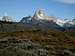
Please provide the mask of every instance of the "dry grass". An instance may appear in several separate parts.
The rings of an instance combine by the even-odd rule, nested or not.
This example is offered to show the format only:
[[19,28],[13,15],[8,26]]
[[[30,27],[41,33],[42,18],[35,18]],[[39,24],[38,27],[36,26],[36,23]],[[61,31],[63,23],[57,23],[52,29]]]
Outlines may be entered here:
[[[48,44],[49,47],[45,49],[48,49],[49,53],[49,55],[53,55],[57,56],[56,55],[59,56],[64,55],[66,54],[62,54],[65,49],[72,50],[70,51],[74,50],[73,52],[75,52],[75,40],[75,36],[69,36],[67,33],[58,31],[50,30],[42,30],[38,29],[40,30],[36,29],[32,29],[34,30],[19,31],[8,33],[0,33],[0,40],[8,38],[22,39],[30,39],[30,41],[34,42],[32,43],[40,44],[44,46],[47,46]],[[57,52],[57,54],[55,55],[55,53],[53,52]],[[70,34],[70,33],[69,32],[69,34]],[[61,53],[60,54],[60,52],[61,52]],[[14,54],[13,53],[13,55],[14,55]]]

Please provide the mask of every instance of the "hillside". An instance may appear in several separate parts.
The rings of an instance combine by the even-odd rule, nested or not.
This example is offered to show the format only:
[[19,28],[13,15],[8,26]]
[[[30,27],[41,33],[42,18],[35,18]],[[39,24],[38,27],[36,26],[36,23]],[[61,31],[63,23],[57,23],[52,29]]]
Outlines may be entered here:
[[50,30],[45,30],[39,29],[33,28],[35,29],[30,29],[22,31],[16,31],[8,33],[3,33],[5,32],[2,33],[1,31],[0,36],[0,56],[75,56],[75,35],[71,36],[73,35],[70,35],[70,33],[53,30],[48,29]]

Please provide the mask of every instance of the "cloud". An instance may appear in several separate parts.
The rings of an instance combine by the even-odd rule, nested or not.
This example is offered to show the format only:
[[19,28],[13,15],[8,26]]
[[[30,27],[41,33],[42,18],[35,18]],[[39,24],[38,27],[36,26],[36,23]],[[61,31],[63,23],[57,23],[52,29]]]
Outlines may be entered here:
[[56,0],[56,1],[68,4],[75,4],[75,0]]

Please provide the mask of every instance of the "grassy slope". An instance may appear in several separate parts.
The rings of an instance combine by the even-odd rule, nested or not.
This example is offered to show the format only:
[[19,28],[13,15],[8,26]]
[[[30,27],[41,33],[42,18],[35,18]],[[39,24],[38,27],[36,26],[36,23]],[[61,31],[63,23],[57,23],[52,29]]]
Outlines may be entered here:
[[[64,51],[65,50],[70,50],[71,52],[75,52],[75,35],[71,36],[73,35],[69,35],[72,33],[63,32],[51,30],[42,30],[38,29],[34,29],[32,30],[18,31],[17,32],[5,33],[0,33],[0,40],[2,40],[8,38],[22,39],[30,39],[33,43],[40,44],[44,46],[48,46],[46,45],[50,46],[47,48],[49,52],[48,53],[49,56],[51,55],[60,56],[64,56],[62,55],[66,56],[69,54],[65,54]],[[57,54],[55,54],[56,51]],[[64,54],[63,55],[63,53],[64,53]],[[16,56],[16,55],[15,54],[15,56]]]

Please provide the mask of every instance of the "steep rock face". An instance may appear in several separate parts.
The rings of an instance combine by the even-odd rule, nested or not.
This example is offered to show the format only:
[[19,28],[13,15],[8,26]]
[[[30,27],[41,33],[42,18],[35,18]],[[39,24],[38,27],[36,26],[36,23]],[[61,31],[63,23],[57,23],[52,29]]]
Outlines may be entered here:
[[48,16],[44,10],[45,9],[40,9],[36,11],[33,17],[35,18],[33,19],[40,20],[46,20],[56,22],[56,21],[55,17],[49,16]]

